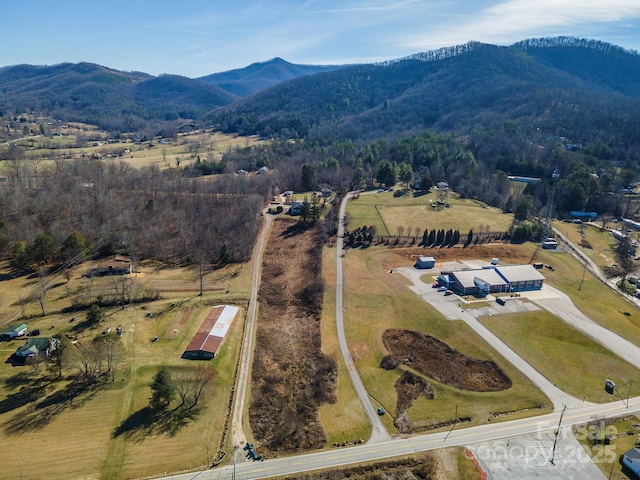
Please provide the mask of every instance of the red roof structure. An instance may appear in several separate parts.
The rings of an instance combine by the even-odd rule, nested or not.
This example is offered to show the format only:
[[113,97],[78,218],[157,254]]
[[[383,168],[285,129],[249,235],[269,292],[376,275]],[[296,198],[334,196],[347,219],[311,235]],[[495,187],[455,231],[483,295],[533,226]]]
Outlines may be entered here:
[[229,330],[239,310],[239,307],[227,305],[213,307],[182,355],[183,358],[196,359],[210,359],[215,357],[224,341]]

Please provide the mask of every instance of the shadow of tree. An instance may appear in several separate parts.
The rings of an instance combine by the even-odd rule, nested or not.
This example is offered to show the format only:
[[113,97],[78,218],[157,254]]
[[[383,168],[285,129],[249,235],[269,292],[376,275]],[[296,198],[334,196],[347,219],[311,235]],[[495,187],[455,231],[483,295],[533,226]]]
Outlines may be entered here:
[[34,402],[40,399],[46,395],[52,383],[51,379],[47,377],[32,376],[31,372],[23,371],[5,379],[3,383],[6,389],[10,391],[20,388],[18,391],[9,394],[4,400],[0,401],[0,414],[6,413]]
[[192,408],[188,408],[184,406],[169,410],[165,409],[161,410],[156,410],[147,406],[135,412],[123,421],[112,433],[112,439],[126,434],[128,439],[136,442],[140,442],[150,435],[163,435],[174,436],[191,421],[193,421],[201,414],[201,407],[197,406]]
[[288,238],[296,236],[301,234],[305,232],[310,229],[314,225],[298,222],[288,227],[288,228],[280,234],[281,237]]
[[[52,393],[30,407],[23,413],[5,422],[4,428],[7,435],[17,435],[46,426],[58,415],[68,408],[78,408],[95,396],[96,393],[102,389],[104,382],[94,382],[89,384],[85,382],[71,382],[65,387]],[[31,393],[31,404],[45,393],[33,392],[33,390],[41,390],[41,387],[27,387],[25,394]],[[4,408],[9,408],[11,403],[7,403]],[[22,390],[13,395],[19,395]],[[23,401],[23,406],[27,403]]]

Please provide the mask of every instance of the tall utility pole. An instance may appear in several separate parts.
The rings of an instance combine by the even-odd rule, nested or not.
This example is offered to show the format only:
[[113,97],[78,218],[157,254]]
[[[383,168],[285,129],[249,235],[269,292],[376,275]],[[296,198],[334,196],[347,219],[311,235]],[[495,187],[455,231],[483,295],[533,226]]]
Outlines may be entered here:
[[552,217],[554,199],[557,180],[559,177],[559,172],[556,167],[552,175],[552,188],[550,197],[547,204],[545,217],[540,239],[541,244],[548,236],[551,230],[551,215]]
[[561,423],[565,412],[567,407],[564,403],[563,408],[560,417],[554,441],[551,458],[549,460],[552,465],[555,465],[554,461],[555,453],[557,442],[558,437],[560,433]]

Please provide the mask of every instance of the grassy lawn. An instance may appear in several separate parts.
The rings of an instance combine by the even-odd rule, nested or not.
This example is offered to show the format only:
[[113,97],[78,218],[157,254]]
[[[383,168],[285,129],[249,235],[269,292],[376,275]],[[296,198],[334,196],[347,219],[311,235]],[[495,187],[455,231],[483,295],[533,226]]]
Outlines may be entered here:
[[[553,222],[553,227],[569,238],[574,244],[578,245],[585,254],[601,268],[607,267],[616,262],[614,258],[613,251],[617,242],[615,240],[608,231],[601,231],[601,229],[592,225],[561,222]],[[608,227],[615,227],[616,224],[608,223]]]
[[[638,418],[631,415],[623,418],[599,422],[574,428],[575,435],[591,459],[600,469],[606,478],[614,480],[628,480],[628,476],[621,472],[622,466],[619,460],[622,454],[634,447],[638,436]],[[610,445],[594,444],[592,439],[594,434],[599,438],[604,434],[611,436]]]
[[[546,311],[521,313],[516,316],[506,315],[497,315],[481,318],[481,322],[528,362],[562,390],[575,396],[593,402],[607,402],[613,399],[604,391],[604,380],[610,378],[620,385],[640,375],[640,370],[616,356],[598,343],[569,326]],[[640,394],[640,385],[632,390],[632,396]]]
[[371,427],[363,407],[354,389],[341,353],[336,331],[335,316],[335,289],[336,269],[335,248],[325,248],[323,254],[323,277],[325,281],[325,288],[321,329],[322,333],[322,349],[325,354],[336,360],[338,366],[337,391],[337,402],[332,405],[324,405],[320,407],[319,416],[328,437],[328,444],[347,442],[361,439],[366,441],[371,433]]
[[[436,311],[407,288],[407,280],[402,276],[389,273],[385,267],[389,261],[396,262],[398,258],[391,249],[379,248],[363,250],[349,250],[345,258],[345,329],[351,353],[364,383],[375,402],[384,406],[392,415],[395,411],[396,399],[394,384],[401,373],[400,369],[388,371],[379,367],[380,362],[387,353],[382,341],[382,335],[385,329],[393,327],[411,329],[437,337],[462,353],[475,358],[494,360],[513,382],[512,388],[499,392],[482,393],[463,391],[431,380],[437,394],[433,401],[421,396],[407,412],[418,430],[428,429],[434,423],[453,420],[457,403],[459,416],[470,416],[474,425],[498,420],[489,412],[523,412],[499,418],[503,420],[550,411],[551,403],[539,390],[462,322],[446,320]],[[392,419],[385,415],[385,421],[390,432],[395,431]]]
[[[138,478],[203,467],[217,455],[222,435],[241,337],[244,311],[239,314],[217,358],[207,363],[216,373],[211,391],[191,417],[167,417],[159,424],[150,424],[144,413],[149,401],[151,379],[160,364],[174,370],[195,368],[199,363],[180,359],[181,354],[214,304],[230,303],[245,306],[248,298],[251,265],[231,266],[206,274],[204,297],[198,297],[198,283],[192,272],[185,269],[166,268],[156,264],[144,264],[134,280],[141,285],[158,289],[162,299],[124,308],[106,308],[107,317],[97,329],[77,329],[86,316],[84,312],[62,313],[61,309],[69,305],[71,295],[88,287],[90,281],[82,276],[88,266],[77,267],[68,285],[63,279],[48,291],[45,317],[41,316],[40,305],[23,302],[28,329],[41,328],[43,336],[69,332],[76,336],[80,344],[87,344],[107,326],[122,326],[124,355],[113,382],[96,391],[56,397],[68,384],[77,367],[69,364],[64,370],[67,380],[53,382],[45,368],[13,367],[8,363],[0,364],[0,443],[7,454],[22,458],[37,445],[37,453],[18,465],[5,462],[0,468],[0,478],[12,478],[19,474],[27,478],[42,478],[44,471],[50,478]],[[21,277],[2,282],[4,322],[20,312],[19,296],[38,280]],[[7,359],[25,339],[0,343],[1,352]],[[90,284],[95,294],[109,285],[109,278],[96,278]]]
[[433,191],[425,195],[416,195],[410,194],[394,198],[394,192],[378,192],[363,195],[347,204],[347,212],[351,219],[349,226],[350,230],[363,226],[374,226],[379,235],[398,235],[401,228],[404,236],[421,236],[425,228],[432,229],[459,230],[462,235],[466,235],[471,228],[477,233],[482,231],[501,232],[507,231],[512,222],[512,215],[503,214],[500,210],[470,199],[460,199],[455,193],[449,193],[444,201],[450,206],[437,209],[430,206],[441,199],[440,192]]

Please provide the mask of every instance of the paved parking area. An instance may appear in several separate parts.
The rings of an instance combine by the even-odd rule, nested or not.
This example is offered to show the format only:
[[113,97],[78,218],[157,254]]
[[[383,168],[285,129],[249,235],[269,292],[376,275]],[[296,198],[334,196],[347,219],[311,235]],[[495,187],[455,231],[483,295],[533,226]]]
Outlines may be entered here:
[[[574,437],[569,428],[563,428],[557,440],[555,453],[553,457],[554,463],[549,462],[552,456],[554,439],[554,431],[548,431],[472,445],[467,448],[473,452],[480,466],[490,480],[547,480],[551,479],[576,480],[601,480],[606,478],[587,453]],[[604,461],[604,454],[600,456],[596,454],[595,459]],[[614,452],[606,455],[618,455],[623,452]]]

